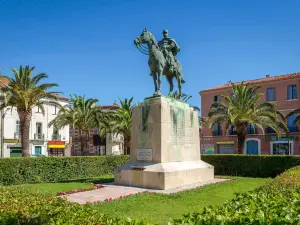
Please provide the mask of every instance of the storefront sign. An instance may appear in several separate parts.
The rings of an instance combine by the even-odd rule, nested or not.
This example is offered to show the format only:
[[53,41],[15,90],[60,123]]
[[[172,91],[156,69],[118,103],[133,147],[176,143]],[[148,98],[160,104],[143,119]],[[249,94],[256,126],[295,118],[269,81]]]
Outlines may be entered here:
[[271,136],[265,136],[265,141],[292,141],[296,138],[292,137],[285,137]]
[[216,144],[220,145],[223,144],[221,145],[227,144],[232,145],[230,144],[234,144],[234,141],[228,141],[226,142],[217,142]]
[[4,143],[20,143],[20,140],[16,139],[4,139]]
[[48,141],[48,147],[50,148],[54,148],[58,149],[61,148],[65,148],[65,141]]

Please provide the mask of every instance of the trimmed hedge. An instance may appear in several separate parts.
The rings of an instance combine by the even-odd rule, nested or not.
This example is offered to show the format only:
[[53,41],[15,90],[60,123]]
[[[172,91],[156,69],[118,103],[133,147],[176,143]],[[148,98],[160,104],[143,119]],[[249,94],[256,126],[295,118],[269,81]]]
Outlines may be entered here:
[[125,164],[128,160],[128,156],[97,156],[93,157],[87,156],[89,157],[51,157],[29,158],[5,158],[0,159],[0,184],[7,185],[29,183],[52,182],[57,181],[72,180],[84,178],[96,177],[112,173],[116,167]]
[[[69,180],[81,179],[101,176],[107,174],[113,173],[115,167],[125,164],[128,160],[129,156],[87,156],[85,157],[51,157],[29,158],[0,158],[0,184],[7,185],[29,183],[51,182]],[[237,155],[202,155],[200,159],[214,166],[216,175],[238,176],[249,177],[274,177],[288,169],[295,166],[300,165],[300,156],[281,156],[265,155],[259,156]]]
[[232,176],[253,177],[259,177],[263,178],[270,177],[275,177],[286,170],[296,166],[300,165],[300,156],[291,156],[269,155],[225,155],[218,154],[214,155],[201,155],[201,159],[206,162],[214,166],[214,171],[216,175]]
[[300,165],[287,171],[265,185],[247,193],[240,193],[233,199],[220,206],[211,206],[203,208],[200,212],[191,214],[186,214],[181,218],[172,220],[169,224],[178,225],[188,224],[209,225],[257,224],[300,224]]

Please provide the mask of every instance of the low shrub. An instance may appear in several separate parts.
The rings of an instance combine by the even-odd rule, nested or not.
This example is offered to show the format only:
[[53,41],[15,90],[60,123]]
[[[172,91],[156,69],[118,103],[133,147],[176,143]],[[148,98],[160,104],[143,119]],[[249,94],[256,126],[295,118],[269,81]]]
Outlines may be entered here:
[[110,225],[114,224],[121,225],[146,225],[151,223],[145,221],[132,221],[129,219],[125,220],[111,217],[101,214],[94,210],[92,210],[90,206],[86,205],[82,206],[76,203],[72,203],[64,199],[52,196],[33,193],[21,188],[12,188],[0,187],[0,224],[4,225],[19,224],[25,225],[62,224],[74,224],[78,225],[82,224],[87,225],[102,224],[106,224]]
[[[129,157],[123,155],[121,156],[96,156],[74,157],[51,157],[29,158],[0,158],[0,185],[10,185],[28,183],[34,183],[51,182],[69,180],[81,179],[101,176],[113,173],[114,169],[115,168],[126,163]],[[295,166],[300,165],[300,156],[271,156],[267,155],[261,156],[235,155],[202,155],[200,159],[214,166],[216,175],[238,176],[249,177],[274,177],[288,169]]]
[[206,162],[214,166],[215,174],[218,175],[232,176],[253,177],[259,177],[263,178],[270,177],[275,177],[280,174],[286,170],[296,166],[300,165],[300,156],[291,156],[269,155],[225,155],[217,154],[215,155],[201,155],[201,159]]
[[7,185],[30,183],[50,182],[95,177],[101,176],[107,174],[113,173],[115,167],[125,164],[128,160],[128,156],[97,156],[93,157],[87,156],[89,157],[51,157],[29,158],[0,158],[0,184]]
[[239,194],[233,199],[220,206],[212,206],[204,208],[199,213],[187,214],[179,219],[173,219],[171,223],[175,225],[180,224],[180,225],[187,224],[195,224],[199,225],[204,224],[211,225],[224,224],[300,224],[300,166],[298,166],[285,172],[267,184],[253,191],[247,193]]

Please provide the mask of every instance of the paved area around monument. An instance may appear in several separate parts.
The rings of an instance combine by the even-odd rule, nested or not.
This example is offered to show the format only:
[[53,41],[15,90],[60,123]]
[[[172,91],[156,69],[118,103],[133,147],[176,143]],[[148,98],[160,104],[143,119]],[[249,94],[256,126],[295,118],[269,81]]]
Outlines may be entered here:
[[222,179],[216,178],[210,181],[202,182],[184,186],[172,189],[164,190],[157,190],[134,187],[116,185],[113,183],[102,184],[105,186],[99,189],[88,191],[75,193],[63,196],[61,197],[66,197],[69,201],[76,202],[80,204],[94,203],[101,202],[109,201],[122,198],[128,196],[146,192],[161,194],[173,194],[182,191],[199,188],[205,185],[213,184],[223,182],[230,181],[230,179]]

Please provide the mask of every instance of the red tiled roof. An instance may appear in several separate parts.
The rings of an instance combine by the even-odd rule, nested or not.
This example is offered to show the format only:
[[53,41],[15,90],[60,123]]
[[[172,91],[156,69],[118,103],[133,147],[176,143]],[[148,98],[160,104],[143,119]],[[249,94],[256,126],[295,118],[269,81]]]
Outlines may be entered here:
[[53,93],[52,95],[56,96],[57,98],[58,99],[66,101],[70,101],[69,100],[68,98],[63,96],[58,93]]
[[[263,83],[279,81],[284,80],[292,79],[296,78],[300,78],[300,72],[296,72],[298,73],[285,74],[283,75],[264,77],[266,78],[261,78],[253,80],[244,81],[244,84],[259,84]],[[218,90],[226,89],[231,87],[231,84],[229,83],[227,84],[225,84],[210,88],[203,90],[200,91],[200,93],[207,92],[211,91]],[[235,82],[234,84],[238,85],[242,83],[240,82]]]
[[9,80],[7,78],[3,77],[1,78],[0,79],[1,83],[0,81],[0,87],[3,87],[9,83]]
[[113,105],[109,106],[100,106],[101,109],[107,109],[114,110],[119,108],[119,106],[117,105]]

